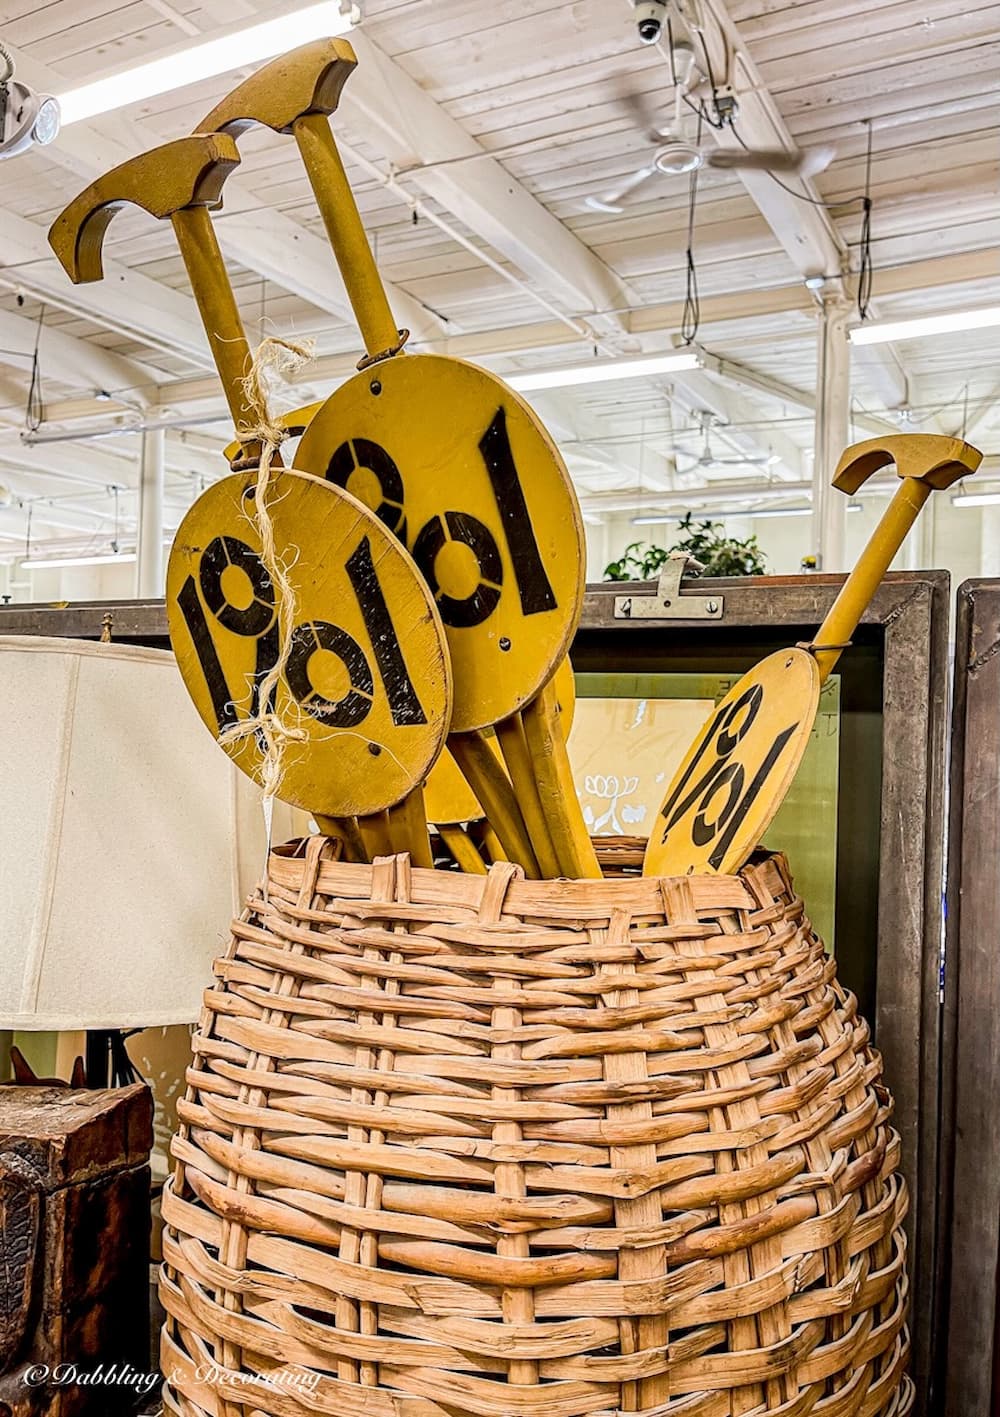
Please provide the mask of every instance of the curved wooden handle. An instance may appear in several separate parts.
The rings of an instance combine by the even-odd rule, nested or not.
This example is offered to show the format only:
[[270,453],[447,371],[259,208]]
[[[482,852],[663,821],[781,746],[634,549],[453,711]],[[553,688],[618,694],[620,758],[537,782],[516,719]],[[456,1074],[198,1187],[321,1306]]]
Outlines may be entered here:
[[847,448],[839,461],[833,480],[833,486],[849,495],[855,494],[874,473],[886,466],[895,464],[899,477],[927,483],[933,490],[945,490],[962,477],[975,472],[981,463],[983,454],[959,438],[928,434],[900,434],[867,440]]
[[74,284],[103,279],[102,251],[105,233],[115,213],[128,204],[136,205],[158,219],[167,219],[186,209],[218,205],[225,180],[241,160],[234,139],[228,135],[211,133],[181,138],[139,155],[108,172],[81,192],[54,221],[48,235],[49,243]]
[[823,683],[837,663],[881,581],[932,491],[946,489],[960,478],[976,471],[982,460],[982,453],[959,439],[924,434],[918,435],[895,435],[850,446],[840,458],[833,485],[851,495],[877,470],[894,462],[902,482],[820,628],[812,648]]
[[325,38],[314,41],[277,58],[251,75],[215,107],[198,126],[198,132],[225,132],[237,136],[257,123],[279,133],[288,133],[297,119],[308,114],[329,115],[337,109],[344,84],[358,62],[353,49],[345,40]]

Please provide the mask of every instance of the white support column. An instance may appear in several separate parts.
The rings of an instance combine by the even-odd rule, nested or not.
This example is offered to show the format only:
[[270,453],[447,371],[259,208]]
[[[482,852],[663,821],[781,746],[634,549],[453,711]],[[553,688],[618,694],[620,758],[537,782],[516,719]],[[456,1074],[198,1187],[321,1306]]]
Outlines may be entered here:
[[833,572],[845,570],[845,530],[846,498],[832,487],[831,480],[839,458],[849,440],[850,386],[850,348],[846,332],[850,308],[847,301],[838,296],[824,297],[819,321],[817,361],[817,398],[814,438],[812,537],[819,570]]
[[[995,577],[1000,575],[1000,506],[990,506],[979,508],[981,536],[981,567],[980,574],[985,577]],[[959,514],[967,517],[975,517],[975,512],[964,510]]]
[[137,540],[136,589],[139,598],[154,598],[164,595],[164,563],[163,546],[164,524],[164,458],[165,430],[155,429],[142,433]]

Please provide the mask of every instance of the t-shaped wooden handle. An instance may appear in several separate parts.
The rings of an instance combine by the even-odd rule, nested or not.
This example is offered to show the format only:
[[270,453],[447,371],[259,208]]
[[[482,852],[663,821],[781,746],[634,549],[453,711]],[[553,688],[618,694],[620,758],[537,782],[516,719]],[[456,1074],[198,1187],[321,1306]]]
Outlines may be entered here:
[[327,234],[358,322],[368,358],[397,352],[403,340],[396,326],[328,120],[337,107],[343,86],[358,61],[350,44],[343,40],[321,39],[304,45],[264,66],[239,85],[199,123],[199,132],[222,132],[239,135],[255,124],[295,136]]
[[899,434],[874,438],[848,447],[840,458],[833,480],[833,486],[849,495],[854,495],[873,474],[884,467],[895,464],[899,478],[925,483],[930,490],[945,490],[961,478],[976,471],[982,460],[982,453],[958,438],[929,434]]
[[839,461],[832,485],[851,496],[878,470],[894,463],[902,480],[868,545],[842,588],[818,632],[813,648],[822,683],[828,678],[883,577],[932,491],[945,490],[962,477],[975,472],[982,460],[982,453],[960,439],[928,434],[901,434],[868,440],[848,447]]
[[344,40],[324,38],[313,41],[275,59],[242,82],[210,112],[199,126],[201,132],[224,132],[237,136],[254,125],[265,126],[278,133],[292,133],[295,121],[308,114],[328,116],[336,111],[344,85],[358,62],[352,46]]
[[[243,381],[251,365],[250,352],[235,298],[207,208],[219,205],[225,180],[241,160],[234,138],[222,132],[184,137],[132,158],[93,182],[57,217],[49,232],[49,242],[74,284],[103,279],[102,251],[105,234],[115,213],[131,203],[158,219],[171,221],[238,435],[249,431],[258,420],[247,402]],[[238,466],[252,466],[260,456],[259,443],[244,442],[244,456]]]

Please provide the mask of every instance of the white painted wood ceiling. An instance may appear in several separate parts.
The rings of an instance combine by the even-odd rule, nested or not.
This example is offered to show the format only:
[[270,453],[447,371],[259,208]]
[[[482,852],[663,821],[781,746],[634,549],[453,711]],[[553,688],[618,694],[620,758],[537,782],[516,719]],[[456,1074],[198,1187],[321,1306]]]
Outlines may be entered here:
[[[585,198],[611,191],[655,150],[628,99],[638,95],[665,126],[674,106],[670,70],[662,50],[639,45],[629,0],[367,0],[356,39],[360,62],[333,123],[381,270],[421,321],[414,347],[448,349],[507,371],[584,360],[602,345],[629,352],[668,349],[680,326],[688,219],[689,179],[656,175],[618,215],[589,210]],[[872,123],[874,314],[889,318],[1000,303],[998,144],[1000,4],[905,0],[725,0],[700,0],[706,25],[731,22],[778,120],[797,145],[832,144],[837,157],[807,192],[782,198],[769,178],[701,169],[694,241],[703,316],[698,345],[736,369],[735,379],[714,372],[537,395],[537,407],[564,448],[584,501],[698,484],[701,472],[679,479],[670,448],[700,449],[697,411],[710,406],[721,419],[719,452],[778,456],[773,477],[806,477],[813,425],[802,400],[815,392],[816,305],[794,253],[799,231],[819,222],[846,251],[848,296],[855,294],[861,219],[868,127]],[[73,289],[44,245],[47,225],[88,180],[133,153],[189,131],[239,75],[232,74],[66,129],[56,144],[4,162],[0,254],[0,481],[16,498],[59,498],[33,505],[35,543],[106,534],[113,508],[108,486],[136,486],[139,437],[87,439],[86,434],[165,409],[193,422],[168,434],[168,523],[204,482],[219,474],[227,427],[170,228],[132,210],[115,218],[105,247],[109,260],[143,280],[132,303],[113,303],[113,284]],[[310,191],[291,140],[257,133],[241,140],[244,164],[230,180],[218,227],[251,341],[263,331],[314,337],[318,361],[295,398],[322,395],[362,352],[338,292]],[[55,92],[293,7],[242,0],[131,0],[0,0],[0,39],[14,52],[21,78]],[[1000,452],[1000,330],[911,342],[852,357],[855,412],[901,426],[968,434],[990,453]],[[73,439],[27,447],[21,439],[37,333],[44,433]],[[21,538],[25,507],[0,509],[0,555]],[[128,489],[117,500],[126,536],[135,514]],[[834,205],[828,212],[801,199],[808,194]],[[128,363],[96,362],[100,350]]]

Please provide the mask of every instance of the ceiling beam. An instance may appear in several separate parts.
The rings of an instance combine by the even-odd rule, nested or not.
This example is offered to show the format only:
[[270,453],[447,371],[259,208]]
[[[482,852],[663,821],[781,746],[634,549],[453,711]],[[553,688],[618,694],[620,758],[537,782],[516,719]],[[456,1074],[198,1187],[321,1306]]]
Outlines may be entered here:
[[[345,119],[394,166],[396,176],[433,199],[573,314],[615,310],[639,303],[635,292],[495,159],[488,156],[484,147],[394,60],[385,54],[365,33],[358,31],[350,36],[359,61],[340,103]],[[608,319],[605,328],[621,329],[620,320]],[[469,162],[453,161],[465,157],[477,159]]]
[[[773,377],[759,372],[742,363],[709,355],[706,359],[705,367],[723,381],[732,383],[767,395],[783,403],[815,413],[817,403],[815,393],[797,388]],[[898,425],[860,412],[852,416],[852,424],[877,436],[899,433]]]
[[120,356],[93,343],[45,326],[14,313],[0,310],[0,362],[28,373],[37,338],[41,373],[69,386],[83,386],[85,380],[95,393],[127,393],[137,404],[146,405],[156,384],[162,381],[163,375],[143,364]]
[[[738,169],[739,178],[803,280],[825,277],[829,288],[842,288],[849,262],[847,245],[812,180],[785,173],[779,183],[766,170]],[[738,104],[736,124],[707,128],[710,135],[720,149],[739,152],[745,148],[795,151],[797,146],[739,31],[727,11],[725,0],[703,0],[704,8],[714,23],[704,31],[706,44],[715,49],[718,63],[715,73],[722,74]],[[904,407],[909,401],[911,380],[904,361],[891,346],[872,346],[864,362],[869,383],[888,408]],[[702,84],[702,97],[712,97]]]
[[[766,172],[743,168],[737,174],[796,269],[804,277],[841,277],[847,270],[847,248],[812,182],[789,174],[782,177],[782,187]],[[744,41],[726,8],[725,0],[702,0],[703,11],[711,20],[702,32],[713,61],[714,74],[731,89],[739,107],[735,130],[729,124],[707,130],[720,149],[739,152],[745,147],[794,151],[796,147],[773,97],[766,87]],[[707,76],[699,65],[702,82],[700,96],[710,101]]]
[[8,210],[0,227],[0,286],[24,291],[44,301],[69,310],[139,342],[183,356],[196,367],[211,367],[207,343],[193,299],[126,267],[112,258],[104,258],[104,280],[73,286],[48,244],[44,228]]
[[[236,180],[227,188],[225,206],[216,223],[221,249],[234,261],[351,326],[355,322],[346,289],[330,249],[324,241],[282,213],[262,204]],[[74,174],[83,185],[153,145],[151,135],[137,123],[118,113],[107,118],[74,124],[61,132],[55,143],[45,150],[46,157]],[[387,282],[386,289],[396,319],[409,330],[414,341],[439,336],[449,328],[446,322],[396,285]],[[14,50],[17,72],[37,88],[50,91],[62,87],[65,81],[51,69]]]
[[[439,339],[432,344],[435,352],[472,360],[488,360],[506,355],[536,354],[580,343],[580,336],[560,321],[546,321],[519,325],[500,331],[473,332]],[[801,322],[801,316],[809,316],[809,336],[812,340],[816,304],[801,282],[779,287],[702,297],[702,333],[717,324],[737,324],[777,315],[789,315]],[[881,271],[878,284],[886,295],[957,286],[996,274],[996,251],[986,250],[965,255],[932,258]],[[209,404],[220,410],[224,407],[217,379],[203,376],[166,382],[160,389],[161,406],[184,408]],[[628,327],[642,342],[676,331],[682,314],[680,302],[650,303],[630,313]],[[328,388],[355,372],[355,362],[349,354],[320,355],[290,380],[297,388],[312,385]],[[47,413],[53,421],[108,417],[108,406],[88,400],[68,400],[52,405]],[[781,397],[792,403],[794,391],[800,407],[812,410],[815,401],[809,392],[782,385]],[[854,421],[876,433],[885,432],[889,424],[860,417]],[[750,376],[746,368],[721,359],[727,371],[738,369]]]

